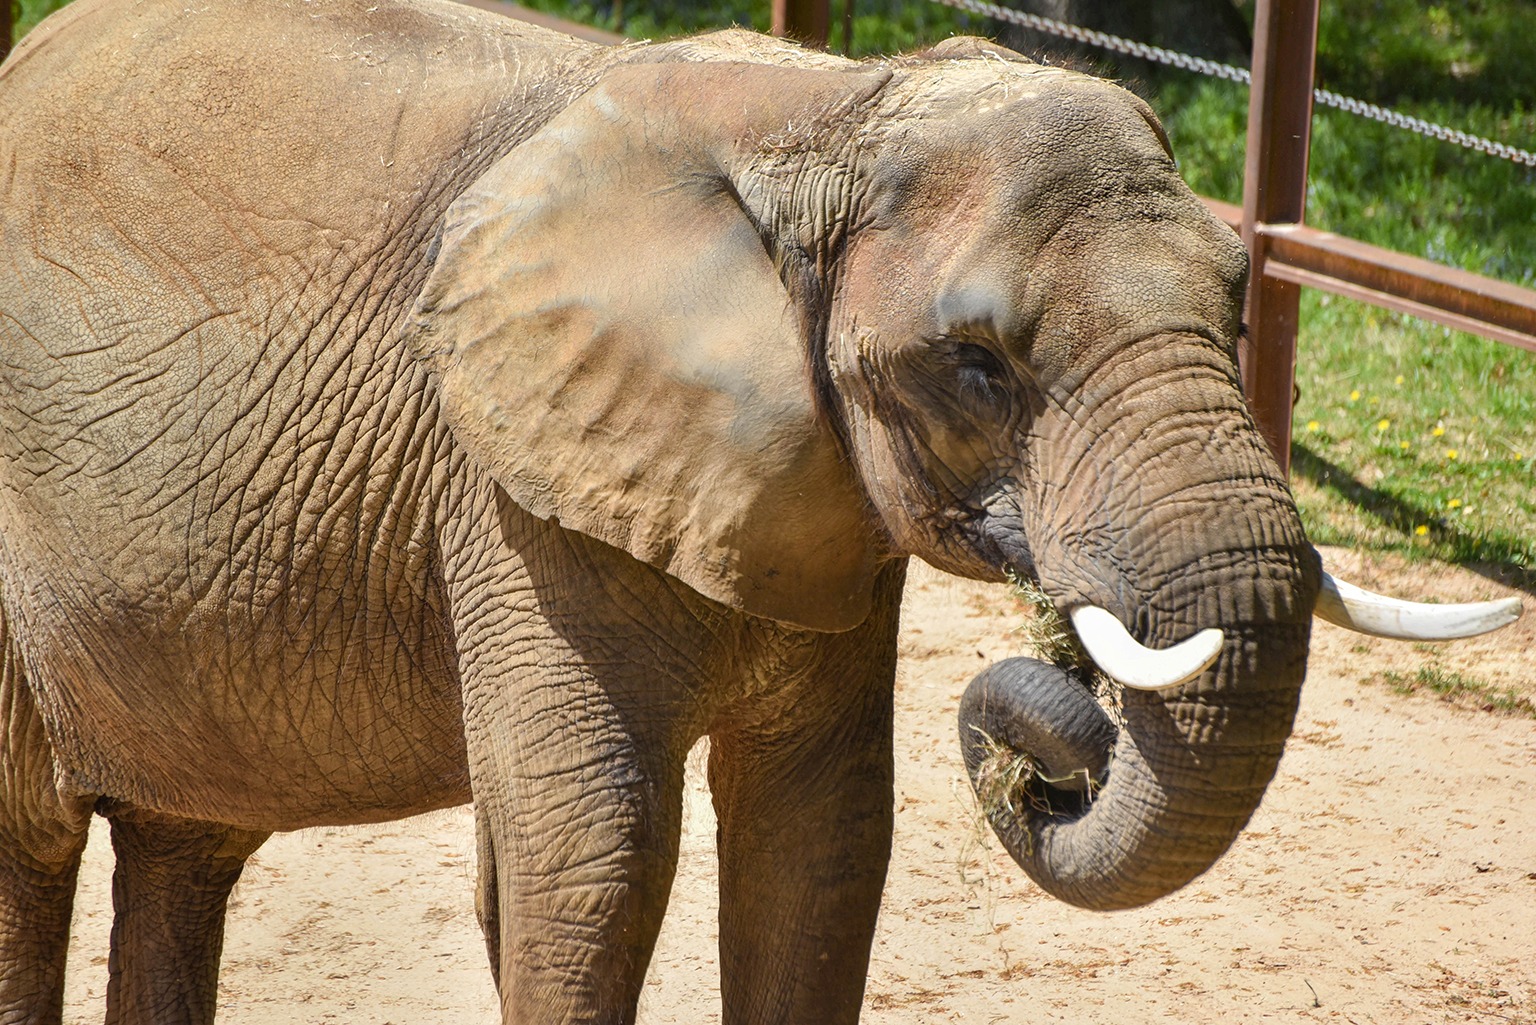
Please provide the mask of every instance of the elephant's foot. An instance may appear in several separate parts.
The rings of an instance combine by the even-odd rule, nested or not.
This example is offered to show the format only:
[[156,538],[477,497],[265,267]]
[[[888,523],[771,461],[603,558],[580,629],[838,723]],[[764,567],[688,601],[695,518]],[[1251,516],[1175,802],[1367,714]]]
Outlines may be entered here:
[[112,839],[117,861],[113,879],[114,924],[112,931],[106,1018],[108,1025],[209,1025],[213,1020],[227,899],[247,860],[269,834],[140,813],[123,807],[106,807],[102,812],[112,820]]

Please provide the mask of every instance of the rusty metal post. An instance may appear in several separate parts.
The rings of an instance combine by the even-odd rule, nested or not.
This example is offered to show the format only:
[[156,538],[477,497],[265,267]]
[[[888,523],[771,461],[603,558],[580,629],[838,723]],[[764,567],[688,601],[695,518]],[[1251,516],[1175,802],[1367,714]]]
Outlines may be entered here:
[[1265,274],[1268,242],[1259,229],[1262,224],[1302,224],[1304,214],[1319,0],[1257,0],[1244,188],[1242,236],[1252,262],[1247,302],[1248,337],[1239,352],[1243,384],[1252,410],[1283,471],[1288,472],[1300,286]]
[[830,0],[773,0],[771,30],[773,35],[792,39],[820,49],[825,49],[828,43],[830,27]]

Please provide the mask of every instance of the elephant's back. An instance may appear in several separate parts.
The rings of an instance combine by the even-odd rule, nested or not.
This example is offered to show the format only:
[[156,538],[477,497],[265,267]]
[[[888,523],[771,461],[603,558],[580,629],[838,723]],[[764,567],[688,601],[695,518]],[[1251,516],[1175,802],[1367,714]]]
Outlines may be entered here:
[[[75,236],[69,241],[115,243],[128,237],[200,266],[230,255],[226,239],[198,238],[198,231],[281,241],[295,235],[271,229],[286,218],[362,243],[399,225],[400,204],[414,198],[424,208],[435,193],[456,193],[510,145],[585,86],[578,75],[555,76],[551,70],[574,68],[591,45],[444,0],[258,0],[190,6],[171,0],[76,0],[30,33],[0,71],[0,145],[6,152],[9,222],[30,214],[47,222],[82,200],[121,234],[99,240]],[[43,211],[26,202],[41,183],[55,200]]]
[[49,390],[111,387],[118,367],[164,367],[174,375],[194,349],[206,360],[252,361],[290,338],[344,344],[387,326],[422,267],[435,221],[460,190],[565,101],[550,69],[568,62],[581,43],[442,0],[264,0],[191,6],[168,0],[78,0],[30,34],[0,72],[0,183],[5,195],[0,221],[10,272],[0,286],[0,302],[20,360],[6,361],[10,378],[44,363],[56,365],[39,379]]

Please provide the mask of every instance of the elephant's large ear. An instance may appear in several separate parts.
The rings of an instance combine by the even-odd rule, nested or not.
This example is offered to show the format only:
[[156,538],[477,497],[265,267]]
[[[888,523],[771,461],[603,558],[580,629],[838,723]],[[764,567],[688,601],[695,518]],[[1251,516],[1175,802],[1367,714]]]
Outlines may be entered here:
[[880,555],[872,515],[816,397],[805,326],[780,276],[773,250],[730,176],[732,164],[806,133],[805,118],[847,117],[847,104],[879,87],[862,74],[705,63],[620,67],[485,173],[448,211],[438,259],[406,325],[413,351],[436,369],[452,434],[522,508],[618,547],[738,610],[816,630],[850,629],[866,618]]

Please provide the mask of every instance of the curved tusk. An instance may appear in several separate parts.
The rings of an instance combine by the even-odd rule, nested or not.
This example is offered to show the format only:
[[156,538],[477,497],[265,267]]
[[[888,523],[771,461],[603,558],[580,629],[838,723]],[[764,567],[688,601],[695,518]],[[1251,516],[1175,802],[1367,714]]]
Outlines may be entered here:
[[1415,603],[1391,598],[1366,591],[1325,574],[1314,614],[1330,623],[1368,635],[1407,640],[1448,640],[1479,635],[1513,623],[1524,611],[1518,597],[1493,601],[1456,604]]
[[1224,638],[1221,629],[1208,628],[1168,649],[1154,650],[1144,646],[1130,635],[1116,616],[1101,607],[1079,606],[1068,614],[1085,650],[1104,673],[1125,687],[1144,690],[1158,690],[1179,685],[1196,677],[1214,662],[1221,650]]

